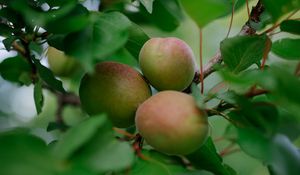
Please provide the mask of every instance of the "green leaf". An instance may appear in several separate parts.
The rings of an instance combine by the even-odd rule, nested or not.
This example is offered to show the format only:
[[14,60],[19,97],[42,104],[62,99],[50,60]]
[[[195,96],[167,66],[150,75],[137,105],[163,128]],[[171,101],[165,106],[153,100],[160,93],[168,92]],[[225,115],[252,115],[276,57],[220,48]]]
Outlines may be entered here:
[[132,26],[129,29],[129,37],[127,43],[126,42],[125,48],[133,55],[136,60],[138,60],[140,51],[144,44],[144,43],[150,39],[148,35],[137,25],[133,23],[132,22]]
[[129,53],[127,49],[123,48],[121,49],[114,54],[106,58],[105,60],[115,61],[121,63],[129,65],[133,67],[138,67],[139,65],[137,60]]
[[287,20],[283,21],[280,25],[280,27],[281,31],[288,32],[293,34],[297,34],[300,35],[300,21],[294,20]]
[[75,1],[73,0],[58,0],[60,1],[54,0],[43,0],[51,7],[56,7],[61,6],[67,3],[72,3]]
[[196,85],[198,84],[192,83],[191,88],[192,92],[192,96],[193,96],[196,102],[197,106],[201,109],[205,109],[205,97],[202,93],[201,95],[201,92],[198,86]]
[[274,136],[270,138],[265,136],[253,129],[238,128],[239,137],[237,141],[243,151],[252,156],[261,160],[265,163],[270,166],[273,172],[278,175],[288,175],[297,174],[300,170],[299,161],[300,163],[300,152],[291,142],[286,136],[279,134]]
[[43,46],[39,44],[34,42],[32,42],[29,44],[29,48],[31,52],[37,54],[38,55],[42,55],[43,51],[44,51],[42,47]]
[[12,36],[5,38],[2,42],[4,45],[7,51],[10,51],[11,49],[11,47],[13,43],[17,38],[18,37]]
[[24,61],[26,60],[20,56],[16,56],[14,57],[8,58],[1,62],[0,65],[0,74],[3,78],[4,79],[13,82],[15,82],[23,84],[29,84],[31,83],[30,78],[31,69],[28,63],[28,62]]
[[228,2],[230,1],[218,0],[203,0],[199,1],[191,0],[181,0],[181,3],[188,15],[197,23],[199,27],[203,27],[212,21],[230,12],[231,6],[232,5]]
[[0,36],[6,36],[4,37],[9,36],[13,33],[13,29],[8,26],[4,24],[0,23]]
[[232,175],[237,173],[233,172],[226,167],[223,163],[223,161],[222,159],[217,152],[217,151],[211,138],[210,136],[205,143],[205,144],[201,146],[198,150],[191,154],[187,156],[187,158],[195,167],[199,169],[203,169],[215,173],[213,174],[224,175]]
[[300,58],[300,51],[299,53],[300,47],[300,39],[295,39],[283,38],[285,39],[276,40],[278,41],[274,42],[272,48],[272,52],[281,57],[282,58],[289,60],[299,60]]
[[237,36],[232,38],[226,39],[221,42],[221,54],[223,59],[225,63],[232,72],[237,73],[242,71],[246,69],[255,63],[262,59],[263,54],[265,49],[267,40],[268,38],[264,35],[260,36]]
[[138,158],[135,162],[135,163],[131,170],[130,175],[141,175],[139,174],[148,175],[171,175],[184,174],[192,171],[187,170],[180,162],[180,161],[177,157],[167,156],[163,154],[153,150],[143,150],[142,153],[145,158],[145,159]]
[[65,2],[59,6],[59,8],[50,9],[47,11],[42,8],[42,3],[37,2],[39,1],[31,1],[31,2],[15,0],[10,0],[9,3],[9,7],[11,7],[16,13],[20,14],[26,23],[26,27],[43,26],[45,26],[47,23],[66,15],[72,11],[76,6],[78,1],[74,0],[65,0],[61,2]]
[[139,0],[140,2],[146,9],[149,13],[152,13],[153,8],[153,4],[154,0]]
[[34,88],[34,97],[35,105],[37,113],[38,114],[42,112],[42,109],[44,101],[42,90],[42,81],[40,79],[35,83]]
[[73,10],[66,15],[62,17],[49,22],[48,22],[44,28],[49,32],[57,34],[62,34],[74,32],[78,31],[82,29],[87,26],[89,22],[89,18],[88,16],[89,14],[87,9],[83,6],[78,4]]
[[267,11],[271,14],[273,18],[273,22],[275,22],[282,16],[294,10],[296,10],[300,8],[300,1],[298,0],[275,0],[277,1],[271,0],[264,0],[262,1]]
[[179,4],[178,0],[155,0],[153,4],[153,9],[152,14],[149,14],[145,8],[140,8],[141,14],[147,19],[157,26],[161,29],[167,31],[172,31],[176,29],[180,24],[180,23],[183,18],[183,14]]
[[40,174],[47,175],[53,175],[57,173],[57,168],[55,164],[54,159],[48,151],[46,144],[40,139],[34,136],[28,134],[23,131],[9,131],[11,132],[1,133],[0,136],[0,155],[1,159],[0,160],[1,168],[0,175],[42,175]]
[[134,154],[133,150],[129,144],[129,143],[116,140],[112,131],[112,126],[107,123],[105,125],[98,129],[97,133],[87,145],[81,149],[79,153],[74,155],[74,160],[79,163],[97,172],[120,171],[130,167],[132,165],[134,158]]
[[20,29],[24,27],[25,25],[23,20],[22,15],[21,15],[12,9],[11,9],[9,5],[8,7],[2,7],[0,10],[0,15],[2,19],[3,20],[9,22],[13,23],[14,29]]
[[47,129],[47,133],[48,132],[55,130],[63,130],[64,131],[68,129],[69,127],[69,126],[63,123],[51,122],[49,122],[46,131]]
[[260,132],[264,133],[266,135],[272,135],[276,132],[278,128],[279,118],[279,114],[276,106],[269,102],[263,101],[253,102],[245,98],[246,97],[236,95],[235,99],[237,103],[235,105],[239,109],[233,111],[228,114],[232,121],[235,121],[240,126],[242,126],[246,128],[253,128]]
[[65,50],[67,54],[72,56],[80,61],[84,66],[87,70],[92,70],[94,61],[103,59],[108,56],[112,54],[123,46],[126,42],[128,38],[128,29],[132,23],[124,15],[118,12],[112,12],[103,14],[95,12],[90,16],[92,22],[85,29],[75,33],[69,34],[65,39]]
[[115,137],[112,130],[112,125],[109,121],[103,114],[99,116],[91,117],[77,126],[70,129],[60,141],[59,141],[54,149],[54,153],[59,155],[61,159],[68,159],[76,165],[80,165],[85,167],[96,172],[101,173],[109,171],[118,171],[123,170],[131,165],[133,161],[134,156],[133,151],[128,143],[118,141]]
[[63,51],[65,50],[64,47],[65,47],[64,44],[64,40],[66,36],[67,35],[57,34],[53,34],[55,35],[50,35],[47,39],[48,44],[53,47],[59,50]]
[[62,82],[60,80],[56,79],[51,70],[41,64],[39,60],[35,59],[33,59],[34,63],[36,66],[38,70],[38,72],[40,76],[47,84],[48,85],[56,90],[61,92],[64,93],[65,91],[63,87]]
[[66,132],[63,136],[57,143],[53,151],[55,155],[56,155],[61,159],[66,159],[70,158],[70,157],[93,137],[96,133],[99,128],[104,126],[106,123],[106,117],[102,114],[101,116],[89,118],[78,125],[73,127]]

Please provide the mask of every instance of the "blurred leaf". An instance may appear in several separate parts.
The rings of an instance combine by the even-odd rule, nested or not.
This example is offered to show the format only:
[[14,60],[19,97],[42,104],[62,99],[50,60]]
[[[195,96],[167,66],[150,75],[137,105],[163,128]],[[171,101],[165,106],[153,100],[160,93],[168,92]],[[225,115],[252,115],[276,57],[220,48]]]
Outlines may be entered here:
[[286,136],[278,134],[270,138],[266,137],[253,129],[249,130],[250,129],[240,128],[238,130],[239,135],[238,142],[242,149],[244,151],[248,154],[263,161],[265,163],[271,166],[273,173],[277,175],[297,175],[300,171],[300,153],[298,149],[294,146]]
[[280,27],[281,31],[288,32],[293,34],[297,34],[300,35],[300,21],[294,20],[287,20],[283,21],[280,25]]
[[130,175],[141,175],[139,174],[148,175],[171,175],[184,174],[192,171],[187,170],[180,162],[180,160],[176,157],[168,156],[153,150],[143,150],[142,153],[145,158],[146,159],[139,158],[136,160],[134,165],[131,170]]
[[74,2],[74,0],[58,0],[60,1],[54,0],[44,0],[50,7],[54,7],[61,6],[64,4]]
[[34,42],[31,42],[29,45],[29,50],[30,48],[31,52],[37,54],[38,56],[42,55],[43,51],[42,45],[39,44]]
[[112,126],[107,123],[105,125],[98,129],[97,133],[94,136],[91,141],[82,148],[79,153],[75,154],[74,155],[73,159],[77,162],[97,172],[120,171],[130,167],[132,165],[134,158],[134,154],[133,150],[130,145],[126,142],[121,142],[115,139],[114,135],[112,131]]
[[79,166],[78,165],[74,166],[69,167],[69,169],[65,170],[66,171],[60,173],[59,175],[100,175],[96,173],[95,172],[85,167]]
[[0,10],[0,19],[6,22],[7,24],[7,22],[11,22],[13,24],[15,31],[16,29],[20,29],[25,26],[22,16],[8,6],[9,7],[2,7]]
[[85,29],[67,36],[64,41],[65,45],[65,50],[67,54],[73,56],[80,61],[84,66],[87,70],[92,70],[93,66],[93,62],[96,60],[103,59],[116,51],[122,47],[126,42],[128,38],[128,29],[131,24],[127,17],[122,14],[118,12],[113,12],[101,14],[96,12],[90,16],[92,22]]
[[127,49],[123,48],[121,49],[105,59],[106,60],[114,61],[125,64],[129,65],[133,67],[139,67],[138,62],[128,51]]
[[64,131],[68,129],[70,127],[66,125],[67,124],[54,122],[49,122],[49,123],[46,130],[48,131],[46,132],[48,132],[59,129],[59,130],[63,130]]
[[9,3],[9,8],[10,6],[13,10],[22,15],[22,17],[26,22],[28,28],[29,26],[33,27],[37,25],[40,26],[44,26],[49,22],[56,19],[66,15],[74,8],[76,7],[77,1],[75,0],[66,0],[62,1],[65,3],[60,4],[60,8],[50,9],[47,11],[42,8],[40,3],[38,1],[34,1],[28,2],[29,1],[10,0]]
[[152,13],[153,8],[153,4],[154,0],[139,0],[141,4],[142,2],[143,5],[149,13]]
[[296,10],[300,8],[300,1],[298,0],[275,0],[277,1],[271,0],[262,0],[263,3],[267,11],[271,14],[273,18],[273,22],[276,22],[279,18],[285,14],[294,10]]
[[34,63],[36,66],[38,70],[38,72],[40,76],[47,84],[48,85],[56,90],[61,92],[64,93],[65,91],[63,87],[62,82],[60,80],[56,79],[51,70],[41,64],[39,60],[35,59],[33,59]]
[[176,29],[180,24],[181,19],[182,21],[183,15],[178,0],[155,0],[153,4],[153,9],[152,14],[149,14],[143,6],[140,10],[143,16],[161,29],[167,31],[172,31]]
[[18,37],[13,36],[9,36],[11,37],[8,37],[3,40],[2,41],[2,42],[4,45],[7,51],[10,51],[11,49],[11,47],[13,43],[17,38]]
[[4,24],[0,23],[0,36],[5,36],[3,37],[9,36],[13,33],[13,29],[8,26]]
[[300,51],[299,53],[300,47],[300,39],[295,39],[283,38],[285,39],[276,40],[278,41],[274,42],[272,48],[272,52],[281,57],[282,58],[290,60],[299,60],[300,58]]
[[235,98],[237,103],[235,105],[237,108],[237,110],[232,111],[228,114],[232,120],[238,123],[240,127],[250,128],[250,127],[255,129],[260,132],[264,133],[266,135],[273,135],[277,130],[278,125],[279,121],[279,115],[276,106],[268,102],[253,102],[245,98],[246,97],[236,95]]
[[149,40],[150,39],[148,35],[137,25],[133,23],[132,22],[132,26],[129,29],[129,38],[125,46],[125,47],[134,57],[137,61],[139,58],[139,54],[141,49],[145,42]]
[[219,0],[202,0],[198,1],[192,0],[181,0],[181,3],[183,6],[188,15],[197,23],[199,27],[203,27],[212,21],[226,14],[231,11],[231,6],[229,1]]
[[13,82],[17,82],[23,84],[29,84],[32,82],[24,81],[22,80],[30,80],[30,77],[31,69],[28,63],[23,58],[19,56],[15,56],[15,57],[8,58],[4,60],[0,63],[0,73],[3,78],[4,79]]
[[48,44],[53,47],[59,50],[63,51],[65,50],[64,47],[65,47],[64,44],[64,40],[66,36],[67,35],[59,34],[53,34],[55,35],[50,35],[47,39]]
[[57,170],[55,163],[51,155],[47,150],[46,144],[40,139],[36,137],[20,131],[9,131],[11,132],[1,133],[0,136],[0,155],[1,159],[0,160],[1,168],[0,175],[42,175],[40,174],[47,175],[55,175]]
[[110,171],[119,171],[124,169],[128,167],[132,164],[134,156],[133,151],[128,143],[118,141],[114,136],[112,129],[112,125],[104,115],[92,117],[78,125],[70,129],[65,135],[57,144],[53,152],[58,155],[63,159],[67,158],[76,165],[80,165],[99,173]]
[[42,88],[42,82],[40,79],[35,83],[34,88],[34,97],[35,105],[37,113],[38,114],[42,112],[42,109],[44,101],[43,97]]
[[103,116],[93,117],[88,119],[84,121],[77,126],[73,127],[64,134],[64,135],[59,141],[56,145],[54,149],[54,154],[58,156],[59,158],[63,159],[67,159],[85,144],[94,136],[98,129],[98,128],[103,127],[106,121],[106,117],[102,115]]
[[78,31],[82,29],[87,26],[89,22],[89,18],[88,17],[89,13],[87,9],[84,6],[77,4],[77,6],[70,12],[66,15],[62,17],[49,22],[48,22],[44,28],[49,32],[57,34],[71,33],[72,32]]
[[198,150],[191,154],[187,156],[187,158],[191,163],[194,166],[199,169],[203,169],[215,173],[213,174],[224,175],[235,175],[236,173],[230,170],[223,164],[223,160],[222,159],[219,155],[211,138],[210,136],[205,143],[205,144],[201,146]]
[[258,61],[261,60],[265,49],[267,40],[268,38],[264,35],[260,36],[237,36],[232,38],[226,39],[221,42],[221,51],[222,57],[225,63],[231,71],[237,73],[246,69]]
[[194,98],[198,107],[201,109],[205,109],[205,96],[201,94],[201,92],[198,86],[196,85],[198,84],[192,83],[191,87],[192,93],[192,95]]
[[[293,71],[292,73],[282,68],[278,67],[274,65],[263,71],[259,70],[251,70],[243,72],[237,75],[229,74],[227,71],[226,76],[223,76],[225,71],[221,71],[223,78],[227,81],[230,86],[234,85],[236,90],[237,88],[243,89],[242,93],[247,92],[251,86],[255,85],[269,91],[267,95],[269,102],[273,103],[287,111],[294,116],[294,121],[300,122],[300,117],[299,113],[300,105],[300,93],[299,91],[300,87],[300,83],[298,78],[294,76]],[[285,120],[281,121],[284,122]]]

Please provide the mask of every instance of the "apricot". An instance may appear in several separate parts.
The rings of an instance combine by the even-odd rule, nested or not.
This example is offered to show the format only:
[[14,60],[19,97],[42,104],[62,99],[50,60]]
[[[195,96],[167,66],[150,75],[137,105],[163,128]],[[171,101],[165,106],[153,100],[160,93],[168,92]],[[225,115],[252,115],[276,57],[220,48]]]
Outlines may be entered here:
[[115,62],[104,62],[96,64],[93,74],[85,74],[81,81],[79,90],[79,94],[83,109],[90,115],[94,115],[102,113],[107,113],[108,117],[116,127],[128,127],[134,124],[135,113],[137,109],[137,107],[149,97],[151,96],[151,91],[149,86],[139,72],[127,65]]
[[181,91],[187,88],[191,83],[194,77],[195,71],[195,59],[191,48],[183,41],[177,38],[171,37],[167,38],[153,38],[147,41],[143,46],[140,52],[139,57],[139,63],[142,71],[144,75],[148,80],[152,86],[158,90],[174,90]]
[[164,153],[172,155],[185,155],[193,152],[201,146],[206,140],[208,133],[208,122],[206,113],[196,107],[196,103],[192,96],[176,91],[168,91],[170,90],[160,92],[146,100],[142,105],[140,105],[137,111],[135,120],[138,131],[144,138],[147,143],[157,150]]
[[54,75],[62,77],[67,77],[71,75],[76,72],[77,69],[80,69],[80,64],[75,59],[71,57],[66,55],[64,52],[59,50],[55,48],[50,46],[48,49],[47,54],[49,66],[52,71],[54,74]]

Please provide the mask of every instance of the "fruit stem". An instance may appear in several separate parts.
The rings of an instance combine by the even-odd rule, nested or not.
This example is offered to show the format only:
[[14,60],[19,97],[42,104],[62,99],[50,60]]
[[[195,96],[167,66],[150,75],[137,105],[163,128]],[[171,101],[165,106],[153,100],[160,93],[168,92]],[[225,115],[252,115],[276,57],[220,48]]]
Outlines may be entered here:
[[128,138],[126,140],[128,139],[131,140],[136,138],[136,136],[124,130],[119,128],[113,127],[113,130],[119,134],[123,135]]
[[235,145],[236,144],[232,142],[232,143],[227,146],[224,150],[220,152],[220,156],[223,157],[230,154],[240,151],[240,149],[238,148],[233,148]]
[[234,6],[235,0],[232,0],[232,11],[229,25],[228,31],[226,37],[227,38],[228,38],[232,27],[234,15],[234,10],[235,4]]
[[203,32],[201,28],[199,26],[200,40],[200,74],[201,90],[201,94],[205,93],[204,92],[204,81],[203,66]]
[[248,17],[249,19],[250,17],[250,13],[249,4],[248,0],[246,0],[247,11]]
[[265,66],[266,61],[268,57],[268,55],[271,49],[272,43],[272,42],[268,37],[265,45],[265,48],[263,54],[263,58],[261,66],[261,70],[263,70]]

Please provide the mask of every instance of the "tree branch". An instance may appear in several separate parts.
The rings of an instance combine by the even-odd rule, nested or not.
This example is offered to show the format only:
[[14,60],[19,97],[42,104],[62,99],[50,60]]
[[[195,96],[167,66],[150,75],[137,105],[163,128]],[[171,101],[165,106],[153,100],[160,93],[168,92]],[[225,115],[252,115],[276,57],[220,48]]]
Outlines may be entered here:
[[[255,28],[251,25],[254,23],[259,23],[260,21],[260,15],[263,13],[264,9],[263,5],[261,2],[261,0],[259,0],[255,7],[253,7],[251,13],[250,12],[250,17],[243,27],[242,28],[238,35],[242,36],[247,35],[254,35],[256,32]],[[220,50],[218,50],[218,51],[209,61],[204,67],[203,75],[204,73],[204,78],[208,77],[211,73],[215,72],[214,66],[222,63],[223,60],[221,54]],[[200,79],[197,77],[200,77],[200,75],[196,75],[195,78],[194,83],[200,84]]]

